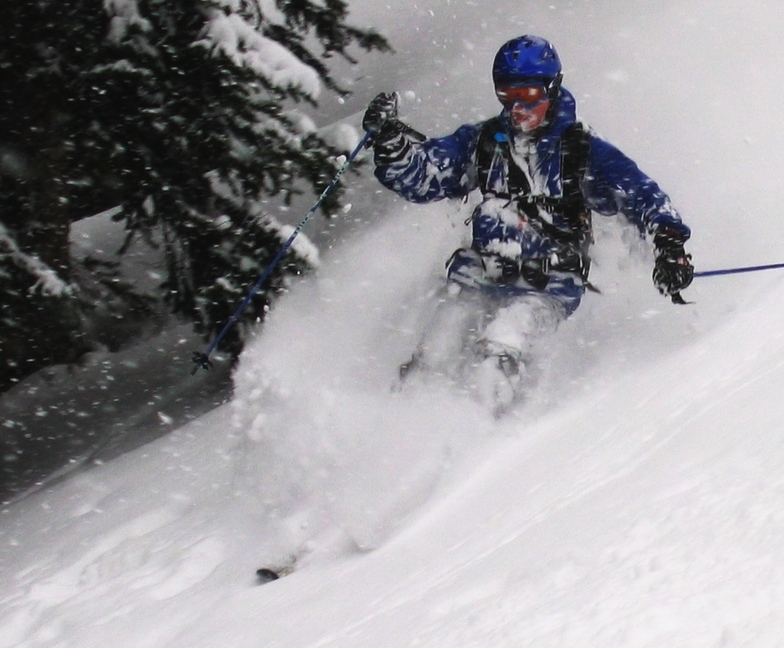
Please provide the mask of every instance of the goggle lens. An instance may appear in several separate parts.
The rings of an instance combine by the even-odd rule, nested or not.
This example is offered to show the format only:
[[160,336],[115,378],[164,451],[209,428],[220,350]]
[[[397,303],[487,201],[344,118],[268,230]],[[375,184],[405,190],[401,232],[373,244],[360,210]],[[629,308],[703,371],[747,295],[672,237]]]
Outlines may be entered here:
[[509,86],[496,86],[496,95],[500,102],[505,105],[511,105],[518,102],[528,106],[533,106],[548,98],[549,93],[547,87],[541,84],[533,84],[529,85]]

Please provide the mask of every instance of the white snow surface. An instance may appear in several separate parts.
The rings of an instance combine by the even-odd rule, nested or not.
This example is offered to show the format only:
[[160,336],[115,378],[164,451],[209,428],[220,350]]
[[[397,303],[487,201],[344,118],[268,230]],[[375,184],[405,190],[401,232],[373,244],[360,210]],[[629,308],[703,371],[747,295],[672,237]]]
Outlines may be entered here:
[[[780,646],[784,640],[784,440],[781,423],[784,418],[784,277],[776,272],[696,280],[685,296],[696,303],[678,308],[656,294],[650,283],[650,253],[614,219],[598,219],[594,281],[601,287],[541,350],[541,375],[524,402],[498,421],[457,387],[432,379],[394,390],[397,367],[410,356],[440,281],[445,259],[463,238],[467,205],[444,203],[417,207],[388,197],[368,174],[347,177],[355,227],[322,254],[322,267],[279,301],[240,359],[234,400],[159,440],[16,501],[0,512],[0,647],[208,647],[739,646]],[[364,0],[351,3],[357,23],[379,25],[400,51],[395,59],[373,58],[361,71],[368,85],[402,91],[404,118],[431,135],[495,111],[488,79],[492,55],[505,38],[531,31],[554,40],[583,117],[660,181],[695,232],[690,247],[699,270],[778,261],[784,149],[781,121],[784,14],[773,0],[670,0],[666,2],[480,2],[398,0],[388,5]],[[262,565],[287,574],[279,580],[258,585],[254,573]]]

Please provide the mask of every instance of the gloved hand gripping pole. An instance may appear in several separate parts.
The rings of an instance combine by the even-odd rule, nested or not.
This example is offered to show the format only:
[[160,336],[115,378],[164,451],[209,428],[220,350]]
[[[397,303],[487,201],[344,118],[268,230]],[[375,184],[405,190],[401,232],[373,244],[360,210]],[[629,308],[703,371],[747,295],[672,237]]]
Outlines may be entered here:
[[[776,269],[780,269],[784,268],[784,263],[769,264],[753,266],[739,267],[705,271],[697,271],[693,273],[693,277],[697,278],[755,272]],[[679,291],[671,296],[673,303],[680,305],[686,305],[694,303],[684,300]]]

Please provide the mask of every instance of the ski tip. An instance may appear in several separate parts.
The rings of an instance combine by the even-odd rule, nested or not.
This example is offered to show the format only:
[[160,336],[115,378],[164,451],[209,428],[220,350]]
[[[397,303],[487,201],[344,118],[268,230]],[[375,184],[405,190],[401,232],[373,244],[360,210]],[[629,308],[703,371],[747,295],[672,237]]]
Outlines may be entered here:
[[295,570],[295,566],[293,563],[273,568],[267,567],[263,567],[256,570],[256,576],[258,584],[265,584],[279,579],[292,574]]
[[280,575],[275,571],[271,569],[267,568],[260,568],[256,570],[256,574],[259,584],[265,584],[279,579]]

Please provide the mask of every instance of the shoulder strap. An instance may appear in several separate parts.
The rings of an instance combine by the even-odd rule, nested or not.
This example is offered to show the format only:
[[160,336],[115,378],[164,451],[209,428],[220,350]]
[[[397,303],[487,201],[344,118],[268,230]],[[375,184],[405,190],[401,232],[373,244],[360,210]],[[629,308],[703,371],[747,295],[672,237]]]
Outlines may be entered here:
[[[497,152],[506,159],[509,175],[507,182],[511,196],[527,194],[530,190],[527,179],[511,158],[508,140],[502,130],[499,118],[495,117],[484,122],[481,127],[476,150],[476,162],[478,186],[487,192],[490,169]],[[588,169],[590,150],[589,134],[582,122],[575,122],[566,128],[561,138],[561,174],[564,201],[569,204],[583,203],[580,182]]]
[[501,132],[500,121],[496,116],[482,123],[477,144],[475,159],[478,185],[481,190],[486,191],[487,187],[490,168],[500,143],[495,138],[496,134]]
[[561,141],[561,167],[564,208],[563,214],[575,238],[576,246],[581,258],[582,275],[587,287],[592,290],[598,290],[587,280],[591,264],[589,250],[594,241],[593,236],[591,212],[586,205],[581,190],[580,183],[588,170],[590,159],[590,135],[586,127],[580,122],[574,122],[564,131]]
[[508,193],[507,197],[512,198],[519,195],[526,195],[530,193],[530,185],[522,170],[512,161],[509,149],[509,142],[502,128],[500,120],[497,116],[483,123],[481,128],[477,146],[476,161],[478,186],[484,191],[490,191],[489,182],[489,173],[496,155],[500,154],[507,163],[508,174],[507,181]]
[[590,152],[590,137],[587,128],[580,122],[574,122],[564,132],[561,139],[561,166],[562,186],[564,205],[564,217],[580,245],[585,250],[593,241],[591,218],[591,213],[585,204],[581,189],[580,184],[588,169]]
[[588,129],[580,122],[575,122],[566,128],[561,138],[561,170],[563,197],[567,203],[584,203],[581,192],[580,183],[588,169],[590,152],[590,143]]

